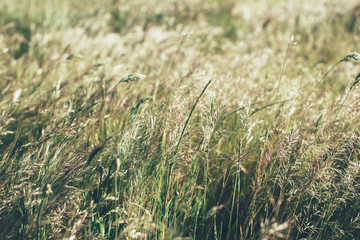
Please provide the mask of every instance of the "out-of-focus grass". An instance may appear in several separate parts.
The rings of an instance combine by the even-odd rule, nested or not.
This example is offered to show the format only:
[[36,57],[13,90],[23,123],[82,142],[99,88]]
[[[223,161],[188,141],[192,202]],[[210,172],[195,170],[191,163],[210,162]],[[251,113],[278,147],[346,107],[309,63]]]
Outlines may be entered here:
[[351,0],[335,2],[329,0],[296,2],[268,0],[256,1],[133,1],[56,1],[34,0],[25,2],[16,0],[0,2],[0,239],[167,239],[178,238],[203,239],[351,239],[359,237],[359,127],[358,54],[348,55],[359,50],[360,15],[358,2]]

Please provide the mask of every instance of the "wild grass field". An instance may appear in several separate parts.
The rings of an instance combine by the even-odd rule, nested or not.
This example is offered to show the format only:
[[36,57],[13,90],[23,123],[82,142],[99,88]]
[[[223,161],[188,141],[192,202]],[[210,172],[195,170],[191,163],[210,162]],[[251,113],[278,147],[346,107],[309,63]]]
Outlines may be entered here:
[[360,239],[360,87],[360,6],[357,0],[302,0],[211,0],[133,0],[129,1],[111,0],[27,0],[0,1],[0,239],[262,239]]

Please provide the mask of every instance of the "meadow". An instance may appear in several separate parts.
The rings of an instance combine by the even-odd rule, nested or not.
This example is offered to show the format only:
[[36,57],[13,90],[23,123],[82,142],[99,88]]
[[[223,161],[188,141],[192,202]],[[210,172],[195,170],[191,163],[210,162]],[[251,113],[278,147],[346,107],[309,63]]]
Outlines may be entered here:
[[360,239],[360,73],[360,6],[357,0],[302,0],[211,0],[148,0],[123,1],[119,0],[54,0],[0,1],[0,239],[245,239]]

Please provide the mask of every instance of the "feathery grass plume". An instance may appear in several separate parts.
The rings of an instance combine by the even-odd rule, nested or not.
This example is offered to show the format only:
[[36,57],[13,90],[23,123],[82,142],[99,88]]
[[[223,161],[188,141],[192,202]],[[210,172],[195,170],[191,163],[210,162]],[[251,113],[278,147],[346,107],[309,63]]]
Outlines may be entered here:
[[148,100],[152,98],[149,97],[145,97],[145,98],[140,99],[138,103],[133,107],[131,109],[130,115],[127,124],[130,124],[133,120],[136,114],[137,114],[140,107],[140,106]]
[[211,82],[211,80],[210,79],[203,89],[199,96],[196,100],[192,108],[186,121],[182,131],[179,138],[178,142],[175,149],[174,155],[176,155],[179,149],[180,144],[186,128],[188,124],[192,114],[199,100],[202,96],[210,84]]

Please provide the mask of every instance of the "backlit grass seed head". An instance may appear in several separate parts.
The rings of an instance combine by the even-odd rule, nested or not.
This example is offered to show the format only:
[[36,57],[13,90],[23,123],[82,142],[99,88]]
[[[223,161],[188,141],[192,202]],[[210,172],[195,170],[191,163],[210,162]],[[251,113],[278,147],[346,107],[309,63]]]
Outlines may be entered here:
[[22,89],[19,89],[14,93],[13,100],[14,103],[17,102],[22,92]]
[[293,46],[297,45],[297,42],[294,42],[294,35],[292,34],[290,38],[290,42],[288,44],[289,46]]
[[360,54],[355,52],[354,53],[350,53],[343,59],[340,61],[346,61],[344,62],[348,61],[353,60],[357,62],[359,62],[360,60]]
[[46,184],[46,185],[43,190],[44,196],[49,196],[53,194],[53,192],[51,188],[51,185],[50,184]]

